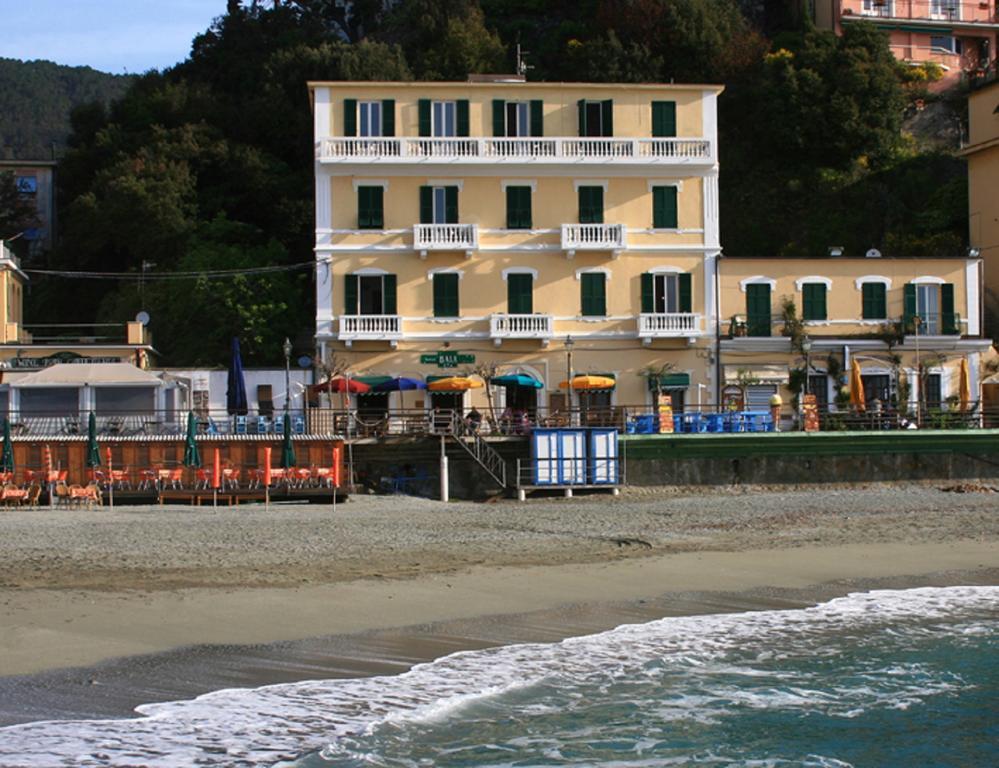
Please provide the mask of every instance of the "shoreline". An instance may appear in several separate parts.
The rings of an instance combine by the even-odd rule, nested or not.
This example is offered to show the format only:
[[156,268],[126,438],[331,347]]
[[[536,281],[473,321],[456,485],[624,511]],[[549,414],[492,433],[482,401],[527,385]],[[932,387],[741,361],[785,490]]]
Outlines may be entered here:
[[[211,623],[226,625],[206,633],[202,623],[189,642],[177,644],[169,633],[108,655],[121,628],[109,621],[106,632],[90,635],[90,647],[77,645],[71,657],[35,637],[35,660],[80,659],[73,666],[28,664],[0,678],[0,726],[39,720],[131,716],[136,705],[193,697],[213,690],[320,679],[400,674],[416,664],[456,652],[524,642],[550,642],[671,616],[803,607],[858,591],[956,585],[999,585],[999,570],[989,543],[951,542],[944,545],[875,545],[720,553],[692,553],[609,563],[597,568],[587,565],[492,569],[408,581],[329,585],[300,590],[269,589],[189,590],[200,594],[150,593],[139,595],[67,593],[97,622],[108,621],[109,611],[134,613],[140,600],[145,611],[171,611],[174,624],[230,604],[224,615],[216,614]],[[314,624],[321,601],[332,611],[363,599],[379,602],[386,611],[349,611]],[[299,612],[299,622],[287,622],[284,614],[270,614],[266,626],[259,623],[260,610],[276,611],[279,601]]]

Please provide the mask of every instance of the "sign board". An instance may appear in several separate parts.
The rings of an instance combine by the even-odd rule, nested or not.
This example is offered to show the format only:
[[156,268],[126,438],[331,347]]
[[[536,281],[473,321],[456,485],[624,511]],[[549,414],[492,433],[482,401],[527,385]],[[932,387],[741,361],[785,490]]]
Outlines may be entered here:
[[435,365],[439,368],[444,369],[455,368],[459,365],[471,364],[475,363],[475,354],[467,354],[449,350],[444,350],[429,354],[422,354],[419,362],[423,365]]
[[58,364],[116,363],[122,362],[122,358],[117,356],[89,357],[80,355],[72,352],[65,351],[42,357],[15,357],[4,362],[4,367],[19,370],[32,370],[44,368]]
[[672,405],[671,401],[672,399],[670,395],[660,393],[658,397],[659,433],[661,434],[674,432]]
[[723,388],[721,396],[722,404],[725,409],[734,411],[739,410],[744,410],[744,396],[742,388],[737,385],[728,385]]
[[807,432],[818,432],[820,429],[820,422],[817,402],[815,394],[806,394],[803,398],[803,403],[802,408],[803,412],[804,430]]

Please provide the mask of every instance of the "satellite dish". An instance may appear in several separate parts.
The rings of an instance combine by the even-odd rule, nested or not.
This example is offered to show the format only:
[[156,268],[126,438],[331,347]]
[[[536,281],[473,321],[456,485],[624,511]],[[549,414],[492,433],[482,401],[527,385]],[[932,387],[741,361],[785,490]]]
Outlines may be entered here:
[[135,321],[143,325],[143,326],[147,326],[150,321],[150,316],[146,311],[141,311],[135,316]]
[[866,258],[880,258],[882,255],[880,251],[875,248],[870,248],[866,253]]
[[303,355],[298,358],[297,363],[299,367],[303,369],[307,369],[311,367],[312,363],[312,358],[307,355]]

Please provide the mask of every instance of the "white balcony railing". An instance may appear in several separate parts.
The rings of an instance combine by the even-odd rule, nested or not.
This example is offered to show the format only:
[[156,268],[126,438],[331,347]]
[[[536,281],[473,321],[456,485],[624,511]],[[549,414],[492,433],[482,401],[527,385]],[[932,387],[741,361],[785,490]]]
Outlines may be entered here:
[[327,137],[317,141],[316,156],[323,163],[365,163],[425,164],[439,162],[463,164],[506,164],[523,163],[544,164],[631,165],[714,164],[715,152],[711,141],[703,138],[590,138],[560,137],[430,138],[402,137],[380,138],[356,137]]
[[340,322],[338,338],[345,341],[362,340],[392,341],[402,338],[402,327],[400,315],[343,315],[339,317]]
[[517,314],[495,313],[490,316],[490,337],[497,341],[503,339],[550,339],[553,335],[554,318],[550,315],[540,314]]
[[626,231],[623,224],[561,224],[561,248],[571,254],[577,250],[603,250],[620,251],[626,247]]
[[478,224],[415,224],[414,229],[414,248],[419,251],[424,257],[427,251],[436,250],[465,251],[467,256],[471,256],[471,252],[478,249]]
[[638,316],[638,334],[640,338],[686,337],[695,335],[700,332],[700,315],[693,313],[643,313]]

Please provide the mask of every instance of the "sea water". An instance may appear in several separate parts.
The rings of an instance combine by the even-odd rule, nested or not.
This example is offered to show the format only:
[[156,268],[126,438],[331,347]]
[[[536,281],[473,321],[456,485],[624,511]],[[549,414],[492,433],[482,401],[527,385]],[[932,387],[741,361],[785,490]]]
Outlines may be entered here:
[[189,701],[143,705],[135,719],[41,722],[0,729],[0,765],[42,766],[376,766],[671,766],[999,766],[999,587],[951,587],[857,593],[809,608],[669,618],[551,644],[526,644],[451,655],[396,676],[308,682],[214,692]]

